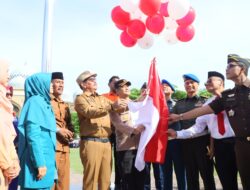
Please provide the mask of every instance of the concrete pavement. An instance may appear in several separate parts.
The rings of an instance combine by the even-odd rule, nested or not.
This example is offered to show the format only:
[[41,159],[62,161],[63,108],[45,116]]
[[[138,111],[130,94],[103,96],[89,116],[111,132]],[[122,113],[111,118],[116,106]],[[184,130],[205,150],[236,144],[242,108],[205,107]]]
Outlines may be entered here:
[[[72,172],[71,175],[71,185],[70,190],[81,190],[82,184],[82,176],[81,174],[77,174]],[[215,175],[216,189],[218,190],[222,190],[222,188],[220,182],[217,175],[216,177]],[[153,177],[153,173],[151,173],[151,189],[154,190],[156,189],[154,183]],[[175,176],[174,175],[173,182],[173,190],[178,190]],[[114,188],[114,183],[113,185],[114,179],[114,173],[113,171],[111,178],[111,190],[115,189]],[[239,190],[242,190],[242,187],[240,179],[239,180]],[[202,180],[200,178],[201,190],[204,189],[203,186]]]

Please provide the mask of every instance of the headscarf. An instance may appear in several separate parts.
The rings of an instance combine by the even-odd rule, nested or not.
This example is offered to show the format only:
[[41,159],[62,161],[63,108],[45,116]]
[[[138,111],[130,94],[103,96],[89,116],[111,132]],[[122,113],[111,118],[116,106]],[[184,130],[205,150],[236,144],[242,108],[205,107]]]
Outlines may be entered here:
[[25,125],[29,122],[36,124],[51,131],[56,131],[55,118],[50,102],[50,92],[51,74],[47,73],[38,73],[32,75],[25,80],[25,100],[20,117],[18,128],[19,128],[20,132],[22,132],[22,128],[25,128]]
[[10,131],[12,135],[12,136],[16,136],[16,134],[12,123],[13,119],[13,107],[10,101],[6,96],[6,91],[7,93],[6,87],[3,85],[4,79],[5,81],[4,76],[6,76],[7,73],[6,73],[9,67],[8,61],[0,60],[1,69],[0,70],[0,110],[1,108],[0,113],[1,113],[0,116],[1,122],[2,120],[5,125],[5,126],[9,127]]
[[4,77],[5,77],[8,71],[9,65],[8,61],[1,59],[0,60],[0,69],[1,67],[0,72],[0,83],[2,86],[5,79]]

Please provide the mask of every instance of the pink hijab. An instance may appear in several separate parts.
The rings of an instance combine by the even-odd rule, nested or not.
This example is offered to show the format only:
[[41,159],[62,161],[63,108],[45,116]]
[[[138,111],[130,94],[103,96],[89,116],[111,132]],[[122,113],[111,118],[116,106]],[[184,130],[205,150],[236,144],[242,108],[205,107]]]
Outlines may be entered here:
[[3,121],[6,127],[9,127],[10,131],[13,136],[16,136],[15,130],[12,123],[13,119],[13,107],[11,103],[6,96],[6,86],[4,86],[5,79],[6,73],[9,67],[8,61],[0,60],[0,68],[1,66],[0,73],[0,120]]

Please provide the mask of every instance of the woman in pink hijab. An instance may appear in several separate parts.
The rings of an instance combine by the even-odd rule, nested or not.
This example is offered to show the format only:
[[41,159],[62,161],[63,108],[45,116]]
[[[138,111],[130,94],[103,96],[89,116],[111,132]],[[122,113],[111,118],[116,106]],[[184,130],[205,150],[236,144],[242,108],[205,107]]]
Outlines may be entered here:
[[12,179],[14,179],[19,173],[20,169],[18,157],[14,146],[14,142],[13,141],[16,136],[16,133],[13,124],[12,125],[13,119],[13,108],[11,103],[6,97],[6,87],[8,83],[9,76],[8,74],[9,66],[7,62],[3,60],[0,60],[0,190],[7,190],[8,186]]

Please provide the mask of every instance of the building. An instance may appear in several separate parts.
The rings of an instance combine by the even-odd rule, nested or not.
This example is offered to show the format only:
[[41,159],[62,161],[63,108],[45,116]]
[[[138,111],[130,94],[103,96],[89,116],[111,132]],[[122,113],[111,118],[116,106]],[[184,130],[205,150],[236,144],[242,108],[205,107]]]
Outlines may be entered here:
[[[24,64],[22,68],[16,69],[11,72],[10,75],[9,85],[13,87],[13,94],[12,103],[14,107],[14,110],[16,113],[18,117],[19,115],[25,99],[24,88],[25,79],[32,74],[36,72],[32,72],[30,68],[27,67],[27,64]],[[70,96],[66,94],[64,94],[63,99],[69,104],[71,112],[75,112],[73,103],[70,100]]]

